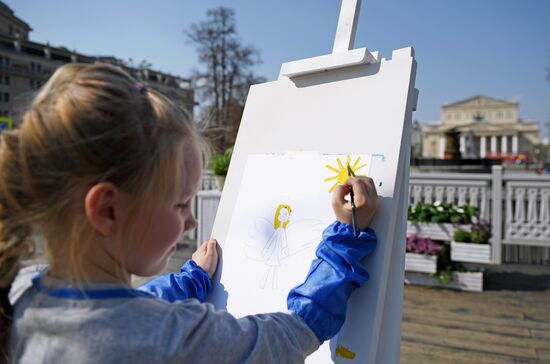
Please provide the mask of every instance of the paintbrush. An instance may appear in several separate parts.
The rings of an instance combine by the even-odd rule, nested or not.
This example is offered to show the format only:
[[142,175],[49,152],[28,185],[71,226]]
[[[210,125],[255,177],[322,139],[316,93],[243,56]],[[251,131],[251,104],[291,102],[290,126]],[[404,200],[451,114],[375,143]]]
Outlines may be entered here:
[[[352,226],[354,234],[355,239],[356,238],[358,237],[358,233],[356,225],[356,208],[354,200],[354,194],[353,189],[354,188],[350,187],[350,197],[352,208]],[[349,164],[347,164],[348,177],[355,177],[355,175],[351,168]]]

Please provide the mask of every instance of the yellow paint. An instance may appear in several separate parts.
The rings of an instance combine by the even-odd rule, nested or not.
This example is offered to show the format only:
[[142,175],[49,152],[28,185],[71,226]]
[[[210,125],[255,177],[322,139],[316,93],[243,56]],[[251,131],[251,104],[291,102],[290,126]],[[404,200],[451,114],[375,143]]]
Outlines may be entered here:
[[356,353],[353,352],[346,348],[342,346],[337,346],[335,352],[337,357],[340,357],[346,359],[353,359],[356,357]]
[[[292,211],[291,207],[289,205],[283,204],[279,204],[276,210],[274,217],[274,228],[277,229],[282,225],[283,229],[286,229],[287,225],[289,224],[290,220],[289,218]],[[288,210],[287,211],[286,218],[283,222],[280,218],[281,216],[281,211],[284,209]]]
[[329,165],[325,165],[326,168],[336,173],[336,175],[329,177],[324,180],[325,182],[335,180],[334,184],[332,186],[329,190],[331,193],[337,185],[345,183],[348,178],[348,173],[347,166],[349,166],[354,174],[358,176],[366,176],[357,173],[358,170],[368,165],[366,163],[360,164],[361,158],[359,155],[353,164],[351,162],[351,157],[348,153],[346,160],[346,164],[344,165],[338,156],[336,160],[338,166],[337,168]]

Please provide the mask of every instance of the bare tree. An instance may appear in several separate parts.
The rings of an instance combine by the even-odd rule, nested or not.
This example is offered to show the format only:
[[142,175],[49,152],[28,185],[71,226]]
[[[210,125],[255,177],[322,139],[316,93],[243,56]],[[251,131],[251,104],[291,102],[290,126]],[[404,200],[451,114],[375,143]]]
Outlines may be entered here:
[[[240,120],[239,108],[244,106],[249,86],[253,83],[262,82],[263,78],[258,77],[253,73],[252,68],[261,62],[258,51],[252,46],[242,44],[236,32],[235,14],[233,10],[225,7],[207,10],[207,20],[193,24],[185,33],[189,42],[195,45],[203,69],[194,71],[192,76],[199,99],[203,105],[203,114],[209,114],[208,127],[231,128]],[[235,120],[238,116],[239,120]]]

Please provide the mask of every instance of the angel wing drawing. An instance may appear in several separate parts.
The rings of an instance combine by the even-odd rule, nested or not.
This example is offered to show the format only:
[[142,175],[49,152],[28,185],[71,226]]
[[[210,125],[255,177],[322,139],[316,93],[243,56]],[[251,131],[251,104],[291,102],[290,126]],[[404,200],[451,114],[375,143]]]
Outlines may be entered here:
[[292,212],[291,206],[287,204],[279,204],[275,210],[274,216],[272,222],[264,217],[257,217],[254,222],[254,225],[249,234],[252,240],[245,247],[245,253],[248,258],[264,262],[266,266],[266,270],[260,282],[260,287],[265,289],[269,282],[272,289],[277,289],[277,271],[283,264],[284,259],[288,257],[296,254],[314,244],[318,243],[320,233],[325,225],[322,221],[311,219],[305,219],[297,221],[291,221],[290,217]]

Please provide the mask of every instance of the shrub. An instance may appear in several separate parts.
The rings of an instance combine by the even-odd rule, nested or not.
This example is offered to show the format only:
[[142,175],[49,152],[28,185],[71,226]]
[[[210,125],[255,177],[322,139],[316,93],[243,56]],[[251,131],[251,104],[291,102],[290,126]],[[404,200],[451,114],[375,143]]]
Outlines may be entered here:
[[450,250],[449,245],[443,245],[438,253],[437,268],[437,273],[434,273],[440,284],[446,284],[450,283],[453,279],[453,272],[463,272],[467,271],[465,267],[459,262],[452,261],[450,258]]
[[217,176],[226,176],[230,163],[232,155],[232,148],[228,148],[223,154],[213,154],[209,164],[213,174]]
[[466,231],[462,229],[456,229],[453,235],[453,240],[457,242],[470,242],[471,240],[471,236],[470,232]]
[[488,224],[481,222],[482,223],[475,224],[472,226],[470,234],[471,240],[472,243],[479,244],[488,244],[491,236],[490,227]]

